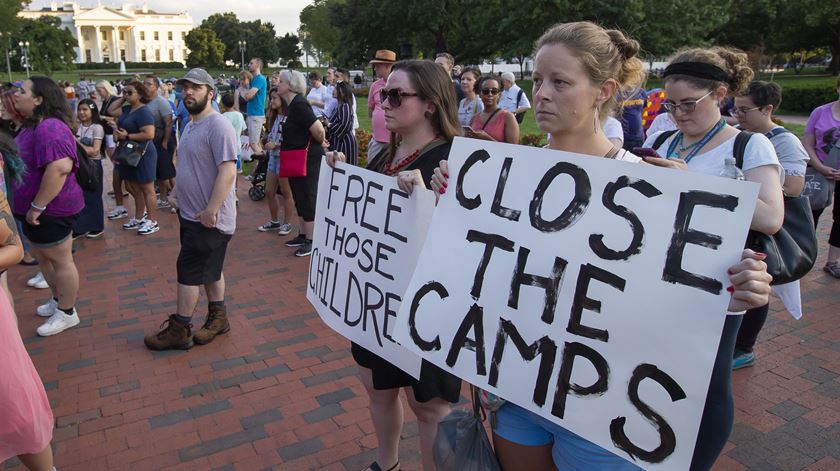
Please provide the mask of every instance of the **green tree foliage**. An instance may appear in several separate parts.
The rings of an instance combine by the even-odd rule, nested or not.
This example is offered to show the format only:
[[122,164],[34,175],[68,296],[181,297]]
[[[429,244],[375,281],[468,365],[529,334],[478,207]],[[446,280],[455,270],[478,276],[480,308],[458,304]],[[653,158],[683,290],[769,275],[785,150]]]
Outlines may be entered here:
[[289,64],[290,62],[297,61],[302,52],[299,46],[299,38],[295,35],[287,33],[284,36],[276,38],[279,60],[282,64]]
[[213,30],[203,27],[199,27],[192,30],[187,34],[186,41],[187,46],[190,50],[186,63],[188,67],[221,67],[224,63],[224,59],[225,45],[217,36]]
[[63,70],[72,68],[76,58],[74,47],[77,42],[70,32],[60,27],[60,19],[53,17],[42,17],[38,19],[17,19],[18,31],[15,35],[21,41],[29,41],[29,60],[32,70],[37,71],[49,76],[56,70]]
[[247,42],[245,57],[246,63],[250,57],[260,57],[265,63],[273,63],[281,59],[280,51],[275,28],[272,23],[259,20],[244,22],[240,21],[234,12],[230,12],[213,14],[203,21],[200,26],[214,31],[216,36],[225,44],[224,59],[239,64],[240,58],[239,40],[243,40]]
[[244,28],[234,12],[227,12],[225,13],[216,13],[203,20],[199,27],[208,29],[213,31],[217,37],[224,45],[224,61],[232,61],[238,64],[240,60],[240,54],[238,41],[247,39]]
[[315,0],[313,3],[307,6],[302,10],[299,18],[301,23],[300,32],[302,37],[305,36],[313,51],[318,51],[322,54],[322,59],[333,60],[332,54],[336,49],[339,39],[339,30],[333,26],[330,20],[330,9],[338,3],[342,3],[346,0]]
[[14,0],[0,0],[0,21],[0,30],[4,35],[12,32],[16,30],[17,17],[17,13],[23,9],[29,2],[28,1]]

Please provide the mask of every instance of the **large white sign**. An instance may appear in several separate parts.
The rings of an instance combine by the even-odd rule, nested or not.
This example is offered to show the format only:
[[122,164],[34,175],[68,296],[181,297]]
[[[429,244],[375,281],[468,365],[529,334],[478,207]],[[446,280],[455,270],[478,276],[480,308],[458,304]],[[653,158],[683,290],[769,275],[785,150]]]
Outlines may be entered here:
[[342,163],[333,168],[322,162],[319,182],[313,245],[307,287],[307,297],[327,325],[345,337],[387,360],[415,378],[419,378],[421,358],[397,344],[392,335],[401,302],[422,249],[434,208],[434,195],[428,191],[418,191],[411,196],[399,189],[394,178]]
[[395,335],[401,344],[451,373],[542,416],[645,468],[684,470],[689,467],[729,299],[727,268],[739,261],[758,193],[758,185],[643,165],[541,149],[457,138],[449,157],[449,185],[436,210],[423,252],[404,298]]

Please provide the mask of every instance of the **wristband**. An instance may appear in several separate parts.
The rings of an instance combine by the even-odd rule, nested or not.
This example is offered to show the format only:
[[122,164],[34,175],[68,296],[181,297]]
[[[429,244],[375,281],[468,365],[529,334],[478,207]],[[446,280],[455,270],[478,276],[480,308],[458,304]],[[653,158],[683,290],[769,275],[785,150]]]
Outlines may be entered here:
[[33,200],[30,204],[31,208],[35,209],[39,211],[44,211],[48,208],[45,206],[38,206]]

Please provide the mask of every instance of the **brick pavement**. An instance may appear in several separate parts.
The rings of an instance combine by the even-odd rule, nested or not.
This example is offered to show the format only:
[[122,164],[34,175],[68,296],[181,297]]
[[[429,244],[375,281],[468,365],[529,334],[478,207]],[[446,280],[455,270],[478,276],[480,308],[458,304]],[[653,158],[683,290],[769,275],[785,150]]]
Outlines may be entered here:
[[[78,306],[83,324],[53,338],[39,338],[34,333],[41,320],[34,315],[34,307],[45,299],[48,292],[25,287],[25,280],[38,269],[19,266],[10,269],[9,283],[16,297],[21,333],[48,391],[56,419],[54,446],[59,471],[124,470],[359,470],[371,461],[376,444],[363,388],[357,378],[347,342],[322,325],[305,298],[303,285],[308,259],[294,258],[277,235],[254,230],[267,216],[266,201],[253,203],[245,195],[249,183],[240,181],[241,204],[238,230],[229,247],[226,274],[232,331],[206,346],[198,346],[187,352],[149,353],[142,344],[143,334],[152,331],[175,309],[175,259],[178,249],[176,216],[161,214],[161,232],[146,238],[120,229],[116,222],[108,222],[104,239],[79,241],[76,256],[82,280]],[[774,302],[774,310],[760,340],[757,366],[734,373],[738,422],[717,470],[840,470],[840,322],[837,318],[840,284],[817,269],[803,283],[804,319],[796,322]],[[416,424],[408,410],[402,450],[403,469],[420,468]],[[195,322],[202,323],[206,301],[202,298]],[[22,470],[13,459],[1,468]]]

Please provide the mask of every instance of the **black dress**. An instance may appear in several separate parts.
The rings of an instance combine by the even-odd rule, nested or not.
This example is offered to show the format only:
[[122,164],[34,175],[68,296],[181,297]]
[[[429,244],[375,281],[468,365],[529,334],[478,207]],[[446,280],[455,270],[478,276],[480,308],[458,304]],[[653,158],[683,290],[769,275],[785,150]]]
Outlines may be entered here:
[[[371,370],[374,388],[378,390],[384,390],[412,386],[415,398],[419,402],[424,403],[435,398],[442,398],[451,403],[458,402],[460,397],[461,379],[424,360],[422,361],[420,379],[415,379],[386,360],[357,344],[352,343],[351,350],[354,360],[361,366]],[[429,149],[422,153],[418,158],[401,170],[410,170],[419,169],[428,188],[434,171],[441,160],[447,160],[451,144],[445,143]],[[368,169],[380,173],[384,173],[383,169],[389,160],[389,149],[385,148],[368,165]]]

